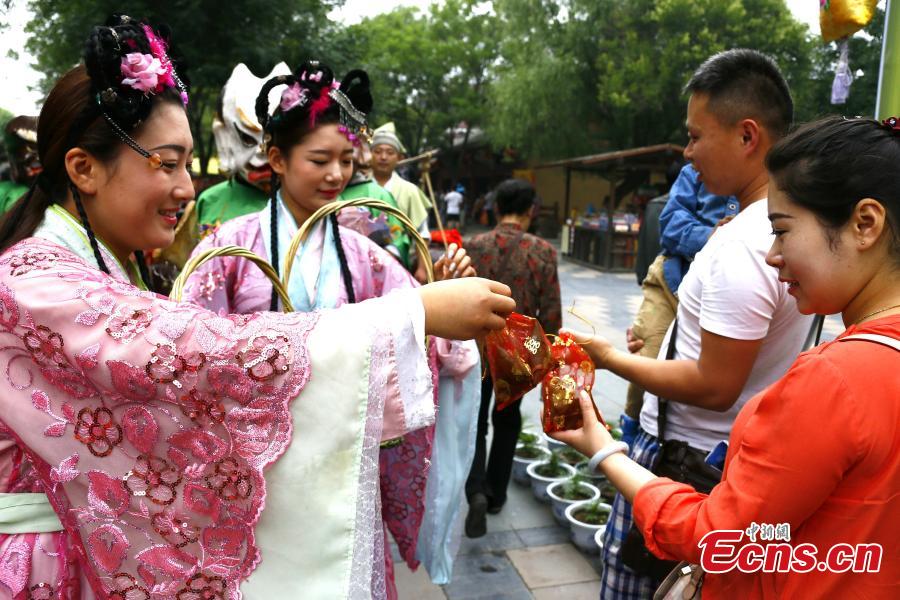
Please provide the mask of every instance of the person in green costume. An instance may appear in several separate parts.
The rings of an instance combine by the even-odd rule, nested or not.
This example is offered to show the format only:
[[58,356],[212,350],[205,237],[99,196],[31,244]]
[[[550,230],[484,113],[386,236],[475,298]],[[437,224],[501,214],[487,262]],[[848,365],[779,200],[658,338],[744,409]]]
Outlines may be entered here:
[[[397,135],[394,123],[389,122],[376,129],[371,143],[373,156],[372,167],[375,181],[393,195],[399,207],[418,229],[423,238],[429,242],[431,237],[428,225],[428,211],[431,207],[431,203],[419,187],[401,177],[396,171],[398,164],[406,153],[406,149]],[[416,265],[414,275],[420,283],[425,281],[425,270],[423,265]]]
[[29,116],[17,116],[10,120],[4,128],[3,140],[10,165],[10,180],[0,183],[0,214],[4,213],[9,210],[28,189],[41,170],[36,147],[37,137],[37,117]]

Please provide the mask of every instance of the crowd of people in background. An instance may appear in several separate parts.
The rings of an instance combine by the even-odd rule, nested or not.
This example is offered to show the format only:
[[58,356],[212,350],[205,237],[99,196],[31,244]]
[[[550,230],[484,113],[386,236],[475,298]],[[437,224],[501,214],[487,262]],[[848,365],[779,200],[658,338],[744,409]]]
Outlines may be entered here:
[[[548,335],[563,329],[557,249],[531,228],[541,202],[532,182],[509,178],[482,194],[454,180],[435,200],[398,172],[409,153],[391,121],[372,130],[367,118],[378,101],[364,69],[339,75],[318,59],[278,66],[261,79],[239,63],[223,88],[213,128],[225,179],[196,196],[191,171],[194,142],[188,122],[189,92],[167,50],[173,42],[143,21],[120,15],[90,29],[81,62],[56,81],[37,116],[16,116],[3,129],[8,169],[0,188],[0,335],[0,364],[7,374],[0,391],[0,597],[222,597],[397,598],[391,540],[410,569],[422,564],[436,583],[450,582],[459,520],[470,539],[486,535],[489,515],[503,511],[522,418],[519,401],[499,411],[476,339],[503,328],[512,310],[537,318]],[[900,122],[835,117],[798,126],[790,89],[774,59],[753,50],[733,48],[705,59],[686,84],[687,165],[670,168],[665,194],[646,204],[637,273],[644,297],[623,351],[596,334],[575,333],[596,366],[630,381],[618,442],[600,425],[588,395],[580,397],[584,426],[552,435],[580,451],[618,489],[603,543],[600,599],[651,598],[678,562],[701,563],[704,536],[764,522],[788,525],[793,546],[878,545],[879,571],[806,569],[689,573],[706,598],[897,598],[900,567],[900,380],[895,375],[900,355]],[[815,314],[840,314],[847,330],[831,342],[806,347]],[[376,200],[373,206],[340,206],[361,199]]]

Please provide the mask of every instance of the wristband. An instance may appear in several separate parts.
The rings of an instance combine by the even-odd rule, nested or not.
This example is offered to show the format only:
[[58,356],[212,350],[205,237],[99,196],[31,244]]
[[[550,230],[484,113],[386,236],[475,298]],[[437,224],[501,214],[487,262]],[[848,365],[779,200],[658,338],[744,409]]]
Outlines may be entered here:
[[630,449],[627,443],[620,441],[608,445],[597,452],[589,461],[589,468],[590,472],[595,472],[601,462],[613,454],[619,452],[627,454]]

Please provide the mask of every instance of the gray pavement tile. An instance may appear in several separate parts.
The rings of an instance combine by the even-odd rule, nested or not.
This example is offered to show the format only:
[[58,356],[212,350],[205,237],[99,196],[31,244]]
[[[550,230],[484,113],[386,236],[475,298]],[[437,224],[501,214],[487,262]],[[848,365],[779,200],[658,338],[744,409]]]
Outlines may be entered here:
[[444,587],[444,592],[449,600],[526,600],[532,598],[531,594],[511,562],[503,552],[458,556],[455,565],[451,582]]
[[535,600],[597,600],[599,596],[599,582],[585,582],[581,583],[536,589],[532,591]]
[[395,562],[395,580],[398,592],[398,596],[402,599],[413,598],[417,600],[446,600],[446,595],[441,587],[432,583],[427,571],[421,566],[414,572],[409,569],[405,563]]
[[555,525],[553,526],[516,530],[516,532],[521,539],[525,547],[532,547],[564,543],[570,541],[570,531],[566,528]]
[[490,532],[480,538],[470,539],[463,536],[458,555],[486,553],[501,551],[523,547],[523,542],[514,530],[506,530]]
[[558,586],[593,581],[599,581],[599,577],[590,564],[571,543],[561,544],[513,550],[508,552],[509,559],[530,589]]
[[603,567],[603,562],[601,554],[592,555],[588,555],[582,554],[585,558],[590,564],[598,575],[602,577]]

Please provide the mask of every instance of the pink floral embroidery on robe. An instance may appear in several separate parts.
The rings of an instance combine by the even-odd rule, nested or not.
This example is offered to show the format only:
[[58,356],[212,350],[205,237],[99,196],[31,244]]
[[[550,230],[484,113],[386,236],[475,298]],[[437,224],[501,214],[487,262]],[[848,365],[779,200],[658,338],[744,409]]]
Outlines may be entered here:
[[[0,255],[0,364],[6,377],[2,384],[0,420],[15,443],[0,447],[0,475],[5,476],[5,491],[45,491],[66,533],[1,536],[0,583],[34,597],[48,597],[48,585],[58,594],[85,595],[65,561],[78,560],[87,584],[98,597],[199,599],[240,597],[239,584],[253,571],[260,559],[254,540],[254,529],[266,497],[262,470],[283,454],[292,434],[289,402],[299,394],[309,375],[305,339],[316,321],[316,314],[222,316],[147,293],[95,270],[67,249],[32,237]],[[35,571],[23,582],[36,548],[60,561],[51,581],[32,589]],[[17,447],[28,456],[16,458]]]

